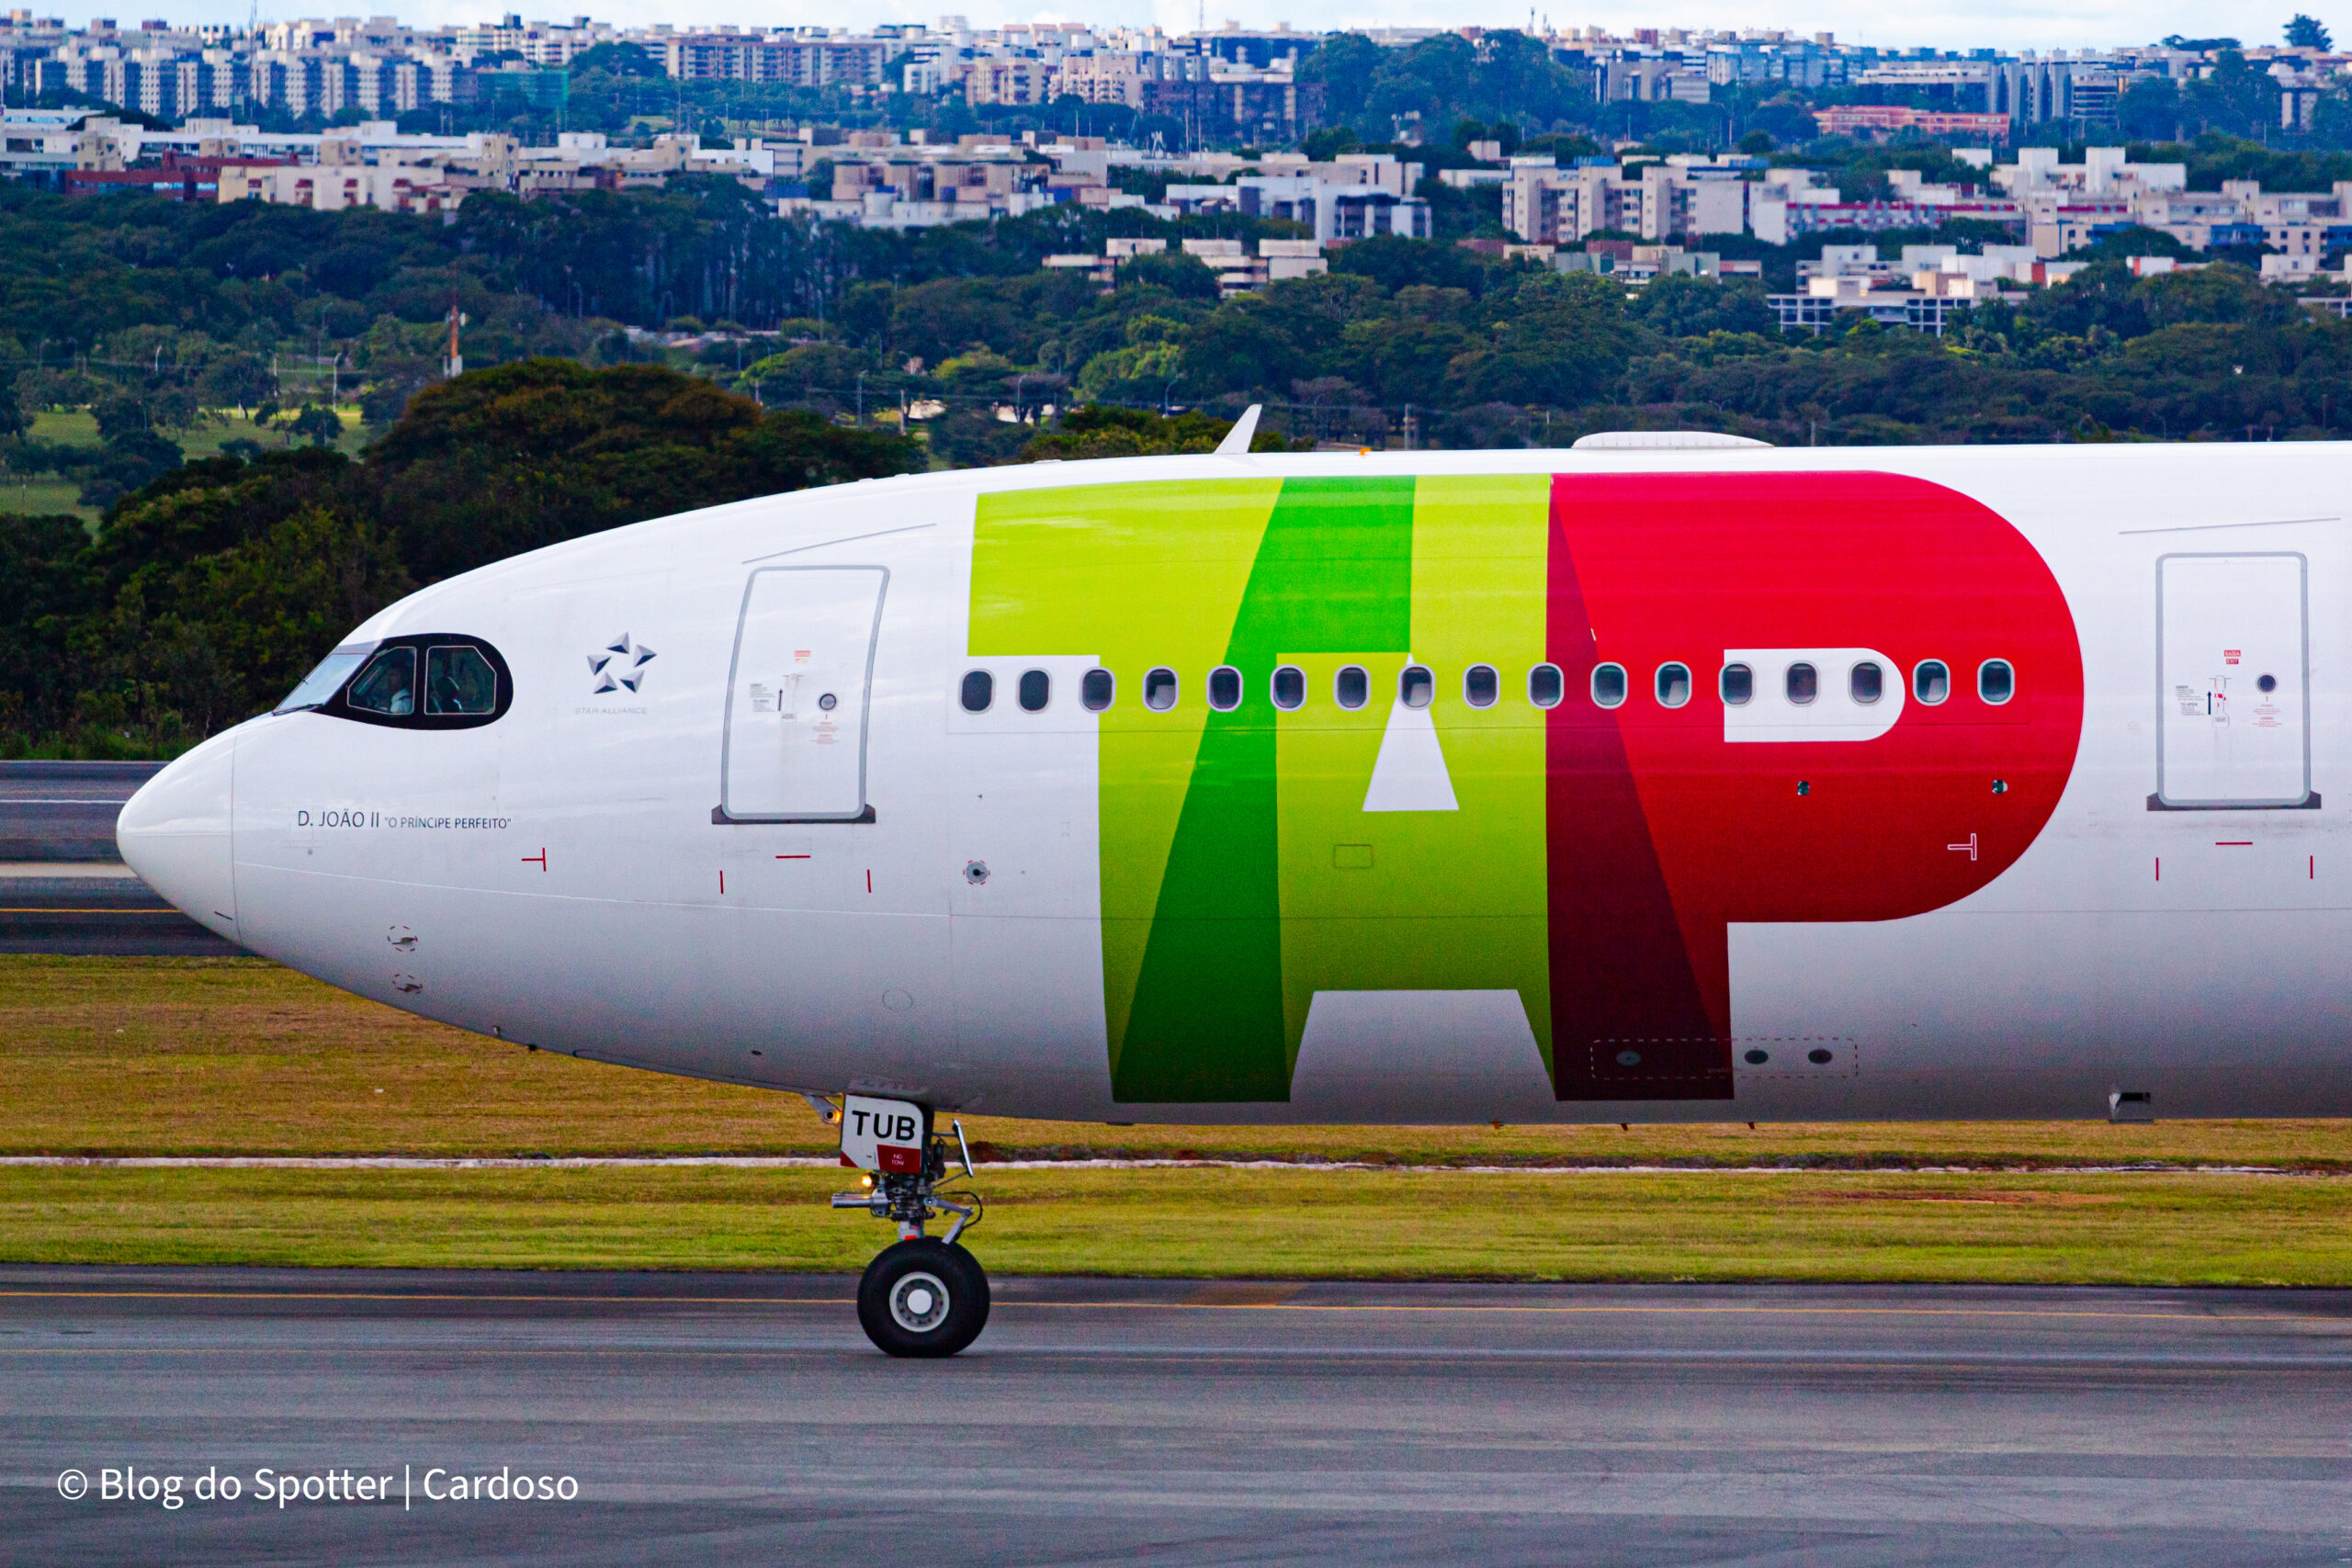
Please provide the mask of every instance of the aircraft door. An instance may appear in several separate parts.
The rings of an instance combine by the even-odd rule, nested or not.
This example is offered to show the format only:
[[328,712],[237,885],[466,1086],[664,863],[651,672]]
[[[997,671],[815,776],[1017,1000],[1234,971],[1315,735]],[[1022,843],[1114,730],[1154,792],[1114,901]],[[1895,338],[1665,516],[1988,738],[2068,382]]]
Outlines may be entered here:
[[2159,559],[2159,789],[2151,805],[2161,808],[2301,807],[2310,803],[2307,648],[2306,560],[2300,553],[2167,555]]
[[744,596],[730,671],[723,746],[721,814],[733,821],[854,821],[866,818],[865,761],[874,649],[889,572],[878,567],[766,567],[752,573]]

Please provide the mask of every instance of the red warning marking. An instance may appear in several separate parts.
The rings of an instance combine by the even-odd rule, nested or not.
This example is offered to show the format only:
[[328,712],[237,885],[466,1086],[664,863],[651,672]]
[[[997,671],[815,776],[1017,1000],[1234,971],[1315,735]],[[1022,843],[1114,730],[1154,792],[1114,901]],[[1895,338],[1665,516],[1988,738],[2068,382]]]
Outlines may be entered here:
[[538,854],[533,857],[521,857],[522,863],[538,863],[541,867],[543,874],[547,871],[547,852],[543,846]]
[[870,895],[873,890],[871,872],[869,868],[865,874],[866,890]]
[[2216,847],[2252,847],[2253,840],[2222,840],[2216,841]]
[[812,858],[811,854],[804,853],[797,854],[777,854],[774,858],[777,860],[808,860]]
[[718,874],[719,886],[719,892],[723,896],[725,891],[724,883],[724,873],[722,869]]
[[2154,862],[2155,873],[2154,880],[2161,882],[2161,858],[2157,857]]

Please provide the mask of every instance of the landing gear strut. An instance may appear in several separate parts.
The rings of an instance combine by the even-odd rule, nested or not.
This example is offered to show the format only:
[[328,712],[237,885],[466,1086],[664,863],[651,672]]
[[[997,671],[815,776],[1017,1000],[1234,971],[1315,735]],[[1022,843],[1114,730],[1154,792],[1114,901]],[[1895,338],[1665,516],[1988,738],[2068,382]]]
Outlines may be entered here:
[[[874,1258],[860,1281],[857,1308],[861,1325],[876,1347],[893,1357],[934,1358],[953,1356],[974,1341],[985,1326],[991,1303],[987,1278],[979,1263],[956,1238],[981,1217],[979,1194],[966,1188],[944,1197],[938,1189],[950,1179],[950,1144],[964,1179],[973,1173],[959,1122],[951,1135],[933,1133],[929,1110],[912,1103],[851,1095],[839,1111],[843,1163],[866,1170],[864,1190],[833,1194],[833,1208],[860,1210],[897,1224],[900,1239]],[[928,1237],[923,1227],[944,1213],[956,1216],[944,1236]]]

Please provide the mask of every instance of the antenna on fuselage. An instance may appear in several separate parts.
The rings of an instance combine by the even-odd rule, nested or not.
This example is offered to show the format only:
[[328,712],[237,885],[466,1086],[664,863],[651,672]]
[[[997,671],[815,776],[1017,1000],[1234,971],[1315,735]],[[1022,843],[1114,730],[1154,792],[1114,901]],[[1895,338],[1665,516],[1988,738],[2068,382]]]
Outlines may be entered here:
[[1248,456],[1263,405],[1252,404],[1246,410],[1215,450],[1216,456],[1238,457]]

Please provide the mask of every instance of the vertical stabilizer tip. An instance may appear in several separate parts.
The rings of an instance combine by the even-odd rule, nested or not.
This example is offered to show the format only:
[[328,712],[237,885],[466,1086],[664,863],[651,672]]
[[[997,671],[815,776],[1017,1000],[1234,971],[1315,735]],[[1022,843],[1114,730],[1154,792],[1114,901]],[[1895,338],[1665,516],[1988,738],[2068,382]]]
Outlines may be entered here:
[[1239,457],[1249,454],[1262,406],[1254,403],[1245,411],[1216,449],[1216,456]]

